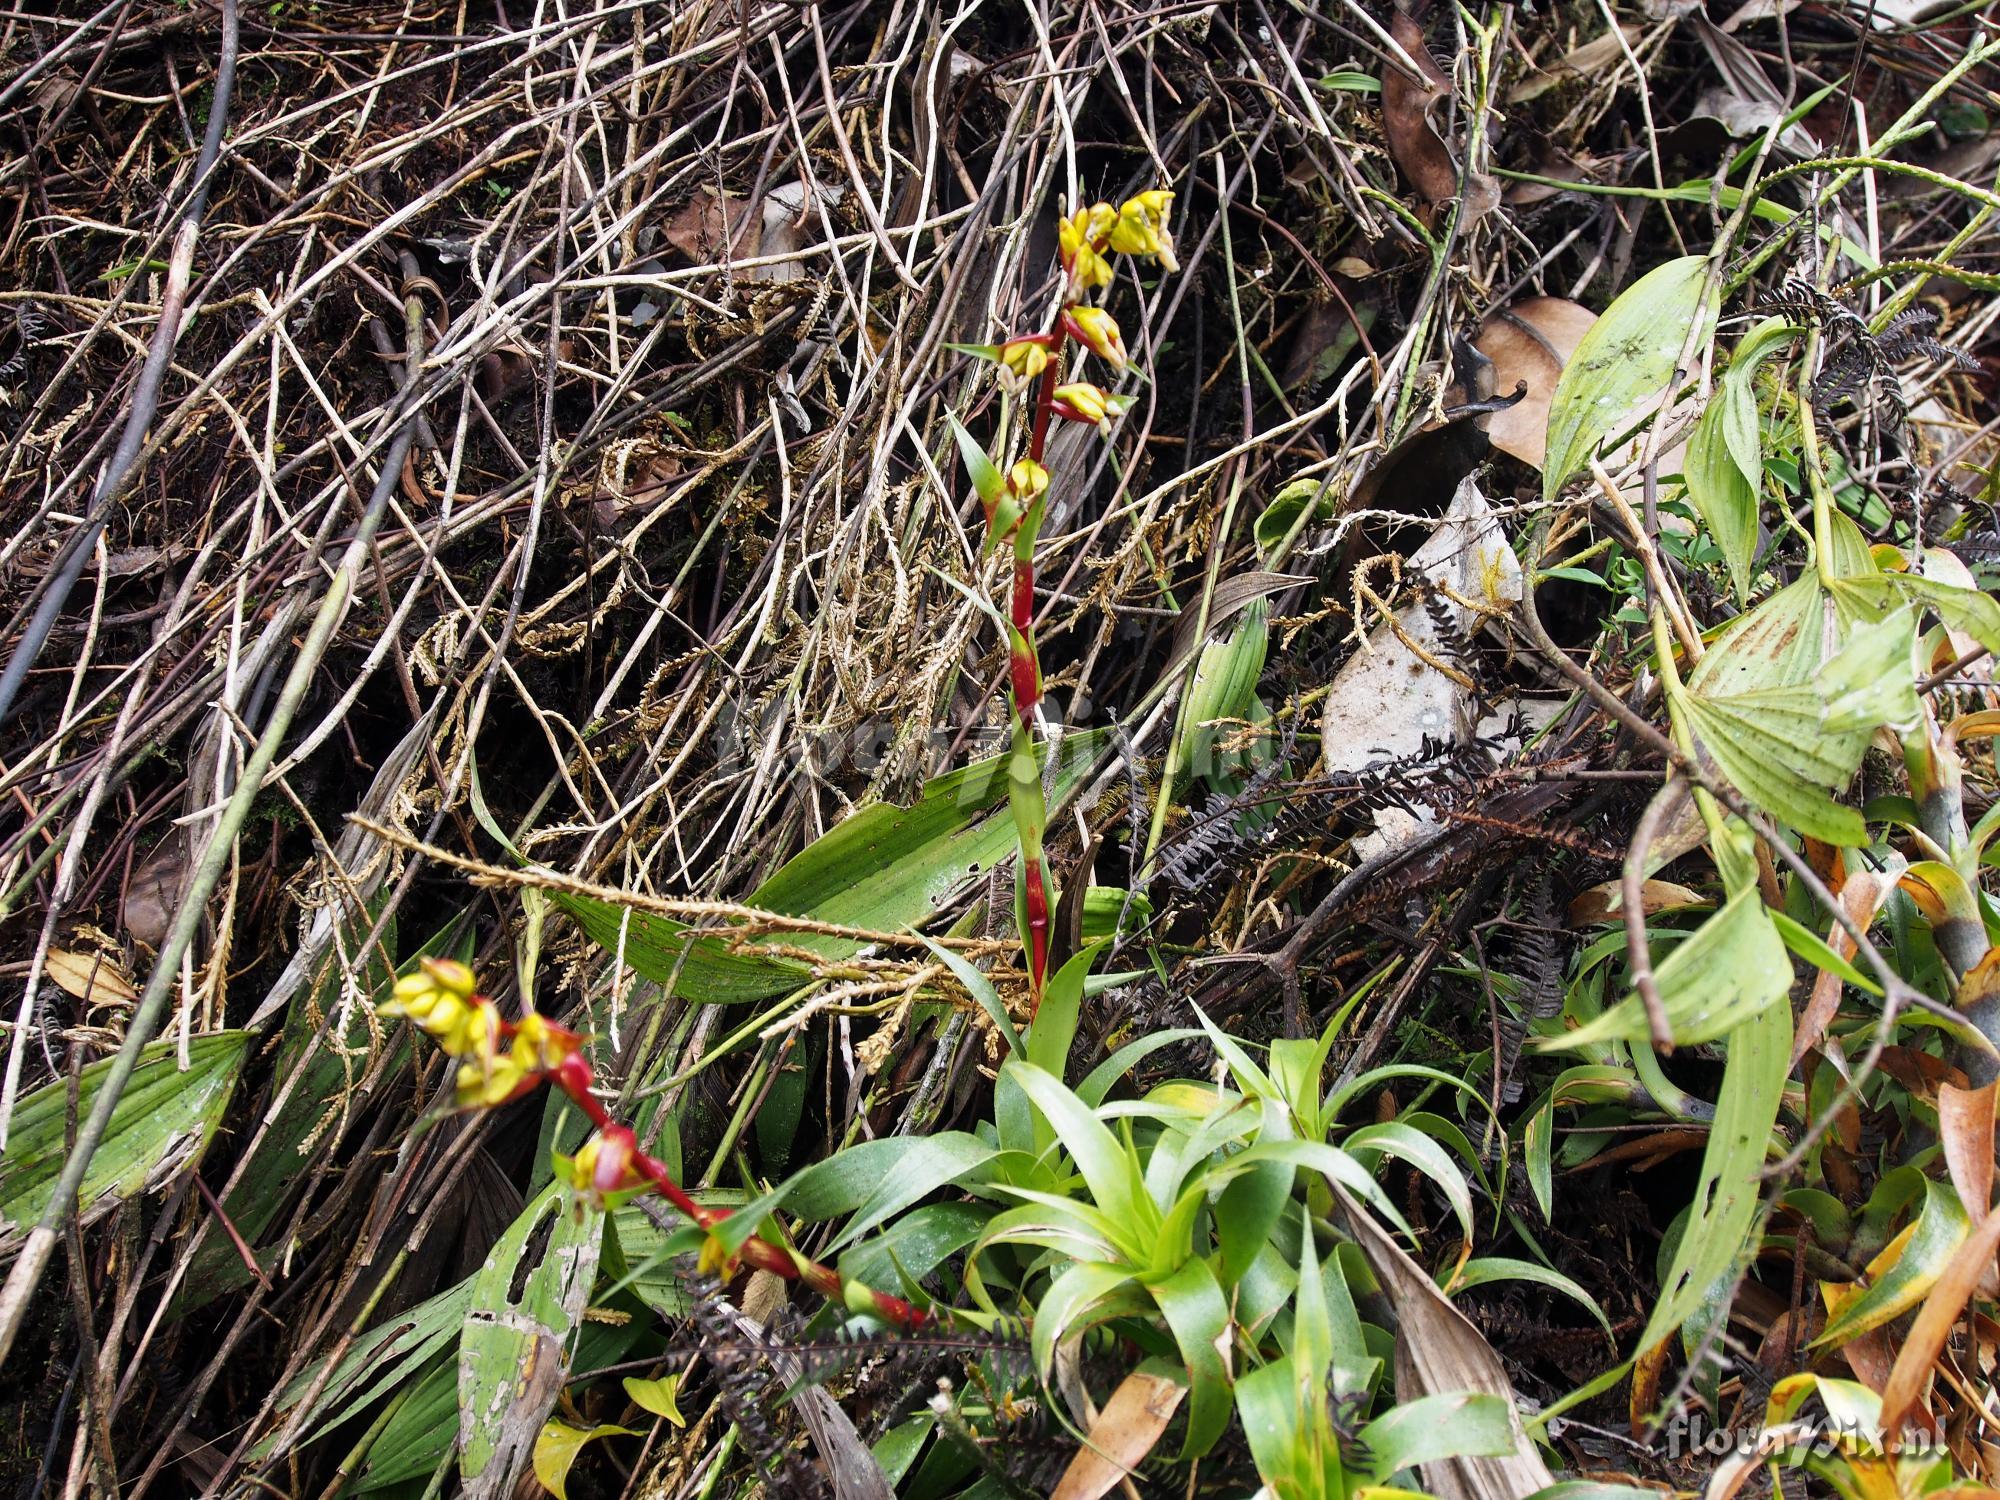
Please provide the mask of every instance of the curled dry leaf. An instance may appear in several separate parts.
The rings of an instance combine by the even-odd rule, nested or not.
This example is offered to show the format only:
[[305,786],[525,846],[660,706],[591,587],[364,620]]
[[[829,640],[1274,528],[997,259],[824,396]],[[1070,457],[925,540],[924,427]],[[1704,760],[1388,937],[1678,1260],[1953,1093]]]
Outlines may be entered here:
[[[1397,1316],[1395,1379],[1397,1401],[1405,1403],[1434,1394],[1486,1394],[1500,1397],[1517,1413],[1521,1404],[1498,1355],[1477,1328],[1445,1297],[1429,1274],[1339,1185],[1331,1185],[1347,1227],[1354,1236]],[[1500,1457],[1457,1457],[1419,1465],[1425,1491],[1443,1500],[1516,1500],[1550,1487],[1554,1479],[1517,1416],[1513,1419],[1514,1452]]]
[[1505,396],[1526,385],[1525,395],[1515,405],[1492,415],[1487,430],[1492,445],[1539,470],[1544,458],[1551,399],[1562,371],[1586,332],[1596,322],[1596,315],[1576,302],[1556,297],[1532,297],[1517,302],[1486,317],[1474,344],[1493,364],[1494,394]]
[[1899,1435],[1905,1428],[1905,1420],[1919,1401],[1924,1387],[1958,1317],[1980,1283],[1991,1278],[2000,1241],[2000,1214],[1991,1216],[1956,1249],[1946,1267],[1927,1294],[1881,1389],[1883,1431]]
[[[1823,969],[1816,974],[1809,998],[1800,1015],[1792,1053],[1793,1065],[1820,1042],[1837,1009],[1844,982],[1839,974]],[[1836,897],[1844,915],[1865,933],[1895,885],[1895,871],[1881,873],[1862,871],[1848,874]],[[1851,959],[1858,949],[1843,925],[1835,922],[1827,939],[1834,952],[1843,959]]]
[[[1419,25],[1399,10],[1390,20],[1390,34],[1422,75],[1414,77],[1395,64],[1385,68],[1381,82],[1383,127],[1392,157],[1415,190],[1432,205],[1448,201],[1459,193],[1460,166],[1430,121],[1430,107],[1451,94],[1450,81],[1429,54]],[[1468,173],[1465,184],[1463,223],[1468,223],[1495,208],[1500,200],[1497,180],[1487,174]]]
[[129,1005],[136,999],[137,991],[131,980],[113,961],[103,954],[53,949],[47,956],[46,976],[67,993],[91,1007]]
[[[1975,1226],[1983,1226],[1991,1212],[1996,1116],[1996,1094],[2000,1094],[2000,1082],[1990,1082],[1976,1089],[1962,1088],[1946,1081],[1938,1087],[1939,1134],[1950,1178]],[[1991,1294],[1995,1289],[1994,1267],[1989,1263],[1981,1294]]]
[[705,185],[690,202],[677,211],[664,228],[663,237],[666,243],[699,265],[720,261],[726,252],[733,259],[756,253],[759,222],[750,202],[736,195],[720,195]]
[[1186,1385],[1140,1369],[1126,1376],[1093,1422],[1083,1447],[1076,1453],[1050,1500],[1097,1500],[1132,1475],[1157,1443],[1187,1392]]
[[[1621,919],[1623,911],[1621,881],[1611,880],[1592,887],[1579,894],[1567,908],[1567,920],[1572,927]],[[1668,881],[1649,879],[1642,882],[1640,905],[1643,914],[1648,916],[1667,909],[1707,906],[1711,903],[1691,889]]]
[[167,935],[189,872],[183,839],[176,835],[134,870],[123,895],[119,920],[128,937],[150,950],[157,951]]

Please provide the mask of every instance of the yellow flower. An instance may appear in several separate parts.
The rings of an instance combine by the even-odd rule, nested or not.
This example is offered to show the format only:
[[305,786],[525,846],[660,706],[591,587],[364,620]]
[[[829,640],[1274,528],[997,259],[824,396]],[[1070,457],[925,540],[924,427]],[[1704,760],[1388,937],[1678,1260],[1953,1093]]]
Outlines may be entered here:
[[1091,383],[1079,382],[1057,387],[1053,393],[1056,413],[1070,420],[1100,425],[1109,418],[1121,415],[1129,405],[1131,398],[1112,394]]
[[507,1102],[532,1083],[532,1075],[522,1069],[511,1050],[505,1053],[488,1053],[473,1057],[460,1065],[455,1082],[456,1104],[462,1109],[494,1107]]
[[1113,278],[1112,269],[1103,252],[1118,222],[1117,212],[1108,204],[1100,202],[1059,221],[1059,258],[1070,274],[1073,286],[1081,291],[1110,285]]
[[1166,271],[1173,272],[1179,268],[1167,230],[1167,218],[1174,195],[1168,190],[1155,189],[1143,192],[1126,201],[1119,209],[1117,223],[1108,236],[1108,247],[1120,253],[1155,256]]
[[636,1140],[631,1128],[614,1124],[591,1138],[569,1163],[569,1184],[590,1206],[601,1211],[608,1203],[610,1195],[643,1187],[648,1180],[638,1169]]
[[1050,361],[1050,353],[1045,343],[1038,337],[1012,339],[999,346],[998,357],[1001,368],[1001,381],[1006,388],[1018,390],[1043,373]]
[[426,1018],[417,1023],[435,1039],[440,1049],[450,1056],[471,1056],[493,1050],[501,1029],[501,1023],[493,1002],[476,996],[470,1003],[451,998],[439,1001]]
[[423,958],[417,971],[398,979],[390,999],[379,1008],[383,1016],[406,1016],[423,1031],[439,1037],[457,1034],[465,1024],[474,999],[475,977],[469,967],[457,961]]
[[1026,504],[1042,494],[1049,486],[1049,472],[1038,462],[1025,458],[1016,462],[1008,472],[1007,480],[1009,491],[1019,503]]
[[1103,309],[1092,306],[1075,306],[1064,310],[1063,319],[1067,331],[1087,348],[1122,373],[1129,362],[1117,322]]
[[515,1028],[511,1049],[523,1066],[535,1072],[552,1071],[566,1058],[581,1049],[582,1038],[572,1031],[548,1020],[538,1012],[530,1012]]

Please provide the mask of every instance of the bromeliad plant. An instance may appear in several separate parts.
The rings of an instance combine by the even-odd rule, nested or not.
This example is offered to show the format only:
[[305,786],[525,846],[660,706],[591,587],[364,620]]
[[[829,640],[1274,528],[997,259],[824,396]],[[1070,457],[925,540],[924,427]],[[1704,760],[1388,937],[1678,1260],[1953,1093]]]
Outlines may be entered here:
[[496,1002],[478,991],[473,970],[458,961],[423,958],[417,971],[400,979],[380,1011],[384,1016],[405,1018],[432,1037],[447,1055],[460,1059],[455,1080],[455,1103],[463,1110],[493,1108],[519,1098],[545,1083],[561,1090],[597,1131],[569,1161],[557,1160],[583,1205],[596,1211],[654,1190],[706,1235],[700,1251],[700,1270],[727,1274],[738,1263],[806,1284],[834,1304],[904,1330],[925,1326],[931,1315],[901,1298],[878,1292],[763,1235],[755,1214],[736,1221],[730,1211],[696,1202],[665,1165],[641,1148],[631,1127],[614,1120],[593,1091],[593,1070],[583,1051],[583,1037],[530,1009],[518,1022],[504,1019]]
[[1040,1006],[1047,976],[1052,899],[1042,843],[1047,812],[1033,726],[1043,685],[1034,635],[1034,550],[1046,510],[1051,477],[1044,463],[1051,422],[1058,418],[1104,428],[1129,406],[1130,398],[1110,393],[1092,381],[1064,381],[1072,341],[1122,376],[1131,364],[1117,321],[1087,298],[1113,282],[1112,255],[1150,256],[1169,272],[1178,269],[1166,222],[1174,194],[1158,188],[1138,194],[1117,207],[1099,201],[1062,219],[1059,229],[1059,255],[1065,274],[1059,306],[1047,332],[1012,337],[996,345],[958,346],[995,364],[1004,396],[1027,395],[1031,406],[1025,455],[1011,461],[1010,411],[1004,401],[998,435],[991,453],[954,420],[953,427],[967,470],[981,499],[987,522],[986,552],[1011,543],[1013,558],[1011,594],[1006,621],[1012,718],[1008,790],[1020,846],[1018,922],[1026,954],[1031,1010]]

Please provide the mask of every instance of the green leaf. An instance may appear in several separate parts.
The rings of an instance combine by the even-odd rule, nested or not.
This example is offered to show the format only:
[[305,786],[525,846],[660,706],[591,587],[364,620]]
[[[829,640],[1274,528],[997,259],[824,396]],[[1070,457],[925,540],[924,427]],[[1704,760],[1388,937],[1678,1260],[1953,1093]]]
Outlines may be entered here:
[[[986,504],[993,505],[1005,491],[1005,477],[994,464],[983,446],[958,420],[955,415],[946,415],[960,453],[962,463],[977,493]],[[998,354],[997,345],[992,352],[995,358]]]
[[852,1212],[855,1216],[832,1245],[836,1249],[854,1242],[871,1229],[944,1186],[973,1176],[999,1153],[997,1147],[967,1132],[943,1132],[923,1137],[898,1136],[857,1143],[796,1174],[775,1194],[776,1202],[800,1218],[815,1222]]
[[566,1500],[565,1486],[568,1473],[582,1447],[591,1440],[616,1435],[638,1435],[631,1429],[609,1424],[601,1424],[587,1429],[577,1428],[556,1420],[550,1420],[544,1426],[533,1447],[533,1471],[538,1482],[558,1500]]
[[1302,1216],[1300,1257],[1290,1353],[1294,1361],[1303,1391],[1324,1389],[1335,1354],[1335,1340],[1330,1307],[1313,1238],[1311,1220]]
[[687,1422],[679,1408],[677,1399],[681,1376],[676,1373],[657,1379],[643,1379],[635,1377],[624,1377],[621,1383],[628,1397],[644,1410],[667,1421],[677,1428],[686,1428]]
[[[396,976],[387,959],[397,949],[393,920],[358,972],[334,954],[355,952],[383,909],[379,897],[352,914],[329,918],[328,947],[290,1001],[270,1081],[251,1116],[259,1123],[237,1136],[234,1185],[223,1198],[224,1214],[267,1269],[282,1257],[284,1246],[259,1243],[293,1199],[294,1191],[340,1132],[328,1127],[340,1118],[362,1071],[356,1061],[371,1046],[374,1018],[365,1004],[342,1009],[343,987],[352,977],[372,998],[385,998]],[[168,1316],[180,1318],[248,1282],[252,1276],[236,1247],[218,1225],[213,1225],[195,1252]],[[411,1046],[410,1032],[398,1029],[392,1037],[386,1076],[396,1076]],[[443,953],[442,934],[419,951],[434,955]],[[335,1030],[327,1019],[344,1014],[345,1026]]]
[[1756,482],[1745,478],[1730,452],[1726,441],[1724,393],[1719,390],[1690,435],[1683,467],[1683,477],[1686,493],[1723,555],[1739,603],[1748,604],[1749,572],[1757,548],[1760,488]]
[[1825,657],[1823,641],[1830,628],[1827,598],[1810,575],[1786,587],[1733,624],[1678,689],[1670,685],[1670,704],[1729,781],[1749,800],[1794,828],[1829,843],[1854,847],[1867,843],[1865,822],[1856,810],[1834,803],[1825,793],[1846,785],[1866,751],[1871,730],[1829,726],[1825,700],[1815,682]]
[[1174,1274],[1150,1286],[1151,1293],[1174,1336],[1190,1383],[1190,1417],[1179,1458],[1185,1461],[1206,1454],[1227,1427],[1231,1403],[1230,1379],[1217,1342],[1227,1338],[1230,1322],[1229,1304],[1207,1260],[1197,1257],[1186,1260]]
[[1038,1373],[1046,1380],[1052,1367],[1055,1350],[1073,1324],[1109,1296],[1128,1285],[1137,1285],[1130,1266],[1084,1261],[1070,1266],[1053,1282],[1037,1306],[1031,1333],[1031,1343]]
[[1906,604],[1881,620],[1854,625],[1842,647],[1815,674],[1814,683],[1823,701],[1826,729],[1837,734],[1872,733],[1881,726],[1904,732],[1920,722],[1921,710],[1915,691],[1915,666],[1917,642],[1916,609]]
[[[881,931],[902,931],[927,923],[968,881],[1014,851],[1013,822],[996,811],[1008,793],[1004,754],[928,781],[920,798],[908,808],[877,802],[845,819],[795,856],[746,898],[745,904],[758,910]],[[804,966],[786,959],[732,951],[726,936],[696,934],[683,922],[563,891],[551,897],[573,915],[593,942],[610,952],[623,948],[626,963],[644,977],[692,999],[721,1004],[760,1001],[797,989],[812,977]],[[1095,731],[1064,736],[1056,796],[1064,796],[1087,775],[1106,734]],[[849,957],[863,945],[849,938],[809,933],[786,933],[786,944],[834,959]]]
[[[1792,981],[1792,969],[1786,949],[1754,885],[1737,894],[1667,955],[1655,971],[1655,981],[1676,1045],[1692,1045],[1721,1037],[1767,1009],[1780,1008]],[[1613,1040],[1648,1043],[1651,1033],[1643,1002],[1635,991],[1583,1026],[1543,1040],[1547,1048],[1573,1049]]]
[[993,1207],[987,1204],[947,1201],[921,1207],[896,1219],[881,1235],[852,1247],[840,1256],[840,1269],[844,1275],[874,1288],[892,1289],[900,1279],[921,1280],[949,1258],[976,1240],[993,1216]]
[[456,1371],[453,1360],[439,1356],[415,1378],[398,1382],[401,1393],[394,1411],[370,1448],[366,1465],[355,1484],[355,1493],[367,1493],[431,1475],[448,1462],[456,1439],[457,1419]]
[[1290,1200],[1297,1171],[1292,1165],[1265,1161],[1231,1178],[1215,1202],[1214,1220],[1219,1252],[1219,1275],[1225,1287],[1234,1287],[1257,1259]]
[[1728,1038],[1726,1065],[1689,1218],[1637,1349],[1643,1353],[1670,1336],[1693,1314],[1716,1279],[1731,1272],[1745,1253],[1761,1205],[1762,1171],[1790,1065],[1793,1017],[1787,1004],[1770,1004],[1759,1009],[1735,1027]]
[[1343,1148],[1366,1164],[1370,1158],[1366,1153],[1378,1152],[1398,1158],[1421,1171],[1440,1187],[1458,1220],[1464,1237],[1470,1241],[1474,1232],[1471,1192],[1462,1172],[1439,1145],[1427,1135],[1402,1122],[1392,1121],[1359,1128],[1349,1133],[1342,1141]]
[[1271,1492],[1288,1500],[1310,1496],[1315,1500],[1324,1492],[1304,1443],[1294,1358],[1284,1357],[1248,1372],[1236,1380],[1235,1393],[1237,1412],[1259,1477]]
[[[224,1030],[190,1039],[188,1071],[180,1071],[175,1040],[150,1043],[141,1052],[78,1190],[76,1211],[88,1225],[135,1195],[158,1189],[198,1160],[216,1131],[240,1070],[250,1033]],[[66,1139],[67,1078],[39,1088],[18,1101],[5,1151],[0,1154],[0,1255],[16,1250],[45,1211],[68,1154]],[[81,1070],[78,1081],[78,1119],[87,1116],[113,1058],[106,1058]]]
[[[328,1428],[343,1422],[390,1391],[417,1382],[427,1362],[456,1341],[473,1290],[469,1279],[368,1330],[352,1346],[322,1383],[323,1360],[309,1365],[279,1394],[278,1411],[287,1413],[317,1385],[319,1392],[311,1412],[297,1422],[301,1436],[293,1448],[315,1438]],[[285,1453],[269,1440],[251,1453],[257,1459]],[[443,1364],[450,1380],[455,1409],[456,1379],[450,1363]]]
[[1283,486],[1261,511],[1254,524],[1253,535],[1261,555],[1268,561],[1278,546],[1290,533],[1309,505],[1313,507],[1315,519],[1332,514],[1336,497],[1334,488],[1326,477],[1296,479]]
[[1079,950],[1048,981],[1039,1007],[1025,1037],[1026,1060],[1054,1077],[1062,1079],[1076,1031],[1086,977],[1107,940],[1102,939]]
[[1444,1393],[1401,1403],[1362,1429],[1356,1443],[1371,1454],[1370,1477],[1379,1483],[1402,1471],[1449,1458],[1507,1456],[1516,1451],[1512,1407],[1496,1394]]
[[1755,556],[1763,470],[1762,437],[1754,378],[1758,364],[1797,333],[1795,328],[1774,318],[1753,328],[1741,341],[1689,443],[1684,478],[1688,494],[1724,555],[1739,602],[1748,604],[1750,566]]
[[1771,909],[1769,914],[1782,940],[1790,951],[1810,964],[1838,975],[1843,981],[1879,998],[1882,993],[1881,986],[1840,956],[1819,936],[1782,912]]
[[1138,1186],[1126,1149],[1081,1101],[1053,1075],[1026,1062],[1012,1061],[1002,1064],[1053,1127],[1055,1134],[1082,1174],[1097,1208],[1133,1237],[1143,1237],[1159,1225],[1159,1209]]
[[1870,571],[1854,577],[1839,577],[1830,586],[1840,604],[1854,612],[1880,616],[1906,601],[1932,609],[1947,626],[1968,635],[1990,651],[2000,654],[2000,603],[1989,594],[1912,573]]
[[1582,1287],[1566,1275],[1538,1263],[1507,1257],[1482,1257],[1467,1261],[1452,1281],[1451,1290],[1456,1293],[1498,1281],[1523,1281],[1547,1287],[1573,1299],[1587,1309],[1609,1335],[1612,1331],[1608,1318],[1596,1300]]
[[[568,1341],[587,1300],[596,1271],[605,1217],[570,1212],[564,1189],[553,1184],[532,1200],[495,1244],[473,1281],[459,1351],[459,1440],[462,1493],[476,1500],[508,1492],[530,1456],[569,1369]],[[539,1253],[529,1250],[539,1236]]]
[[959,981],[992,1022],[1006,1044],[1010,1056],[1024,1056],[1024,1044],[1007,1012],[1005,1005],[988,976],[979,970],[961,955],[925,937],[924,943]]
[[1971,1231],[1970,1221],[1955,1191],[1927,1177],[1923,1180],[1924,1204],[1917,1221],[1894,1240],[1870,1266],[1882,1268],[1867,1289],[1841,1307],[1812,1345],[1837,1347],[1896,1318],[1923,1299]]
[[1544,468],[1544,497],[1553,502],[1569,479],[1584,469],[1604,443],[1621,433],[1658,402],[1676,376],[1677,362],[1691,329],[1712,327],[1717,305],[1708,281],[1709,260],[1701,255],[1668,261],[1630,286],[1587,331],[1560,375],[1551,403]]

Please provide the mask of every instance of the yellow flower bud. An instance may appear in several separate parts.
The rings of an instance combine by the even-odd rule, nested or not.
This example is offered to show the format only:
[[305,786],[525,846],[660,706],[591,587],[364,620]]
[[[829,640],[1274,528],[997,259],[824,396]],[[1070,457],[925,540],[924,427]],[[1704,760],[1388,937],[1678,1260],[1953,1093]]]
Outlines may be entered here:
[[397,980],[390,999],[381,1006],[381,1012],[388,1016],[407,1016],[421,1028],[434,1033],[452,1026],[474,993],[475,977],[467,966],[454,960],[426,959],[421,960],[419,970]]
[[450,1020],[424,1028],[437,1038],[438,1049],[454,1057],[471,1057],[480,1053],[491,1054],[500,1039],[500,1008],[491,1001],[481,998],[468,1005],[456,1000],[445,1001],[436,1014],[441,1018],[447,1007],[451,1012]]
[[1105,360],[1117,371],[1122,373],[1129,362],[1117,322],[1103,309],[1092,306],[1075,306],[1065,310],[1063,316],[1064,324],[1069,333],[1093,353]]
[[1050,360],[1049,350],[1039,338],[1019,338],[1000,344],[998,357],[1001,368],[1001,383],[1008,388],[1017,390],[1042,374]]
[[530,1081],[527,1072],[520,1068],[511,1053],[479,1056],[462,1063],[456,1077],[455,1093],[457,1105],[462,1109],[494,1107],[509,1101]]
[[553,1069],[567,1057],[579,1050],[583,1039],[568,1029],[552,1022],[537,1012],[530,1012],[515,1029],[511,1047],[518,1062],[529,1071],[541,1072]]
[[1030,502],[1046,490],[1049,483],[1049,472],[1038,462],[1025,458],[1018,461],[1009,469],[1007,481],[1010,493],[1022,504]]
[[1118,221],[1118,214],[1107,203],[1097,203],[1059,221],[1059,258],[1070,273],[1073,286],[1080,291],[1110,285],[1114,274],[1103,252]]
[[1121,253],[1155,256],[1166,271],[1173,272],[1179,268],[1167,230],[1167,217],[1174,194],[1168,190],[1155,189],[1143,192],[1126,201],[1119,209],[1117,223],[1108,236],[1108,247]]
[[1053,393],[1056,413],[1070,420],[1100,425],[1109,418],[1121,415],[1130,404],[1130,397],[1114,395],[1091,383],[1079,382],[1057,387]]

